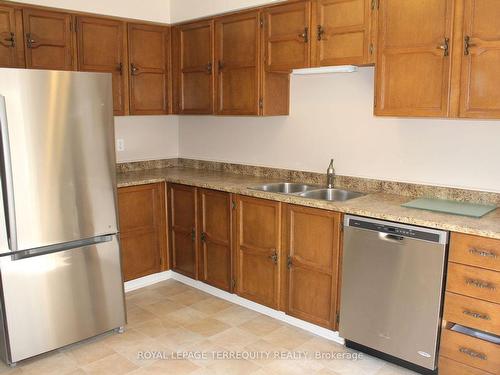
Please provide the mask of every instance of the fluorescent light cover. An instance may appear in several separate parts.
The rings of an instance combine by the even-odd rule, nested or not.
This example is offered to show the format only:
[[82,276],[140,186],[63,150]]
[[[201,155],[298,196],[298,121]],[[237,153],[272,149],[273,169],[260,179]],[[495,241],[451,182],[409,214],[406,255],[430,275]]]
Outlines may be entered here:
[[296,69],[292,70],[292,75],[309,75],[318,74],[341,73],[350,73],[358,71],[358,67],[351,65],[345,65],[341,66],[336,66],[320,67],[314,68]]

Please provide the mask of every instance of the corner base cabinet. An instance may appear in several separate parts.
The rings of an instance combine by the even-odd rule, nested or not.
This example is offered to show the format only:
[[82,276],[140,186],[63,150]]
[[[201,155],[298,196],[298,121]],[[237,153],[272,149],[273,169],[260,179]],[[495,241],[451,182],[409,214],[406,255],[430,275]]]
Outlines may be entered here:
[[156,273],[168,269],[167,246],[166,235],[165,183],[158,183],[128,187],[118,188],[118,199],[121,247],[122,263],[124,280],[127,281]]

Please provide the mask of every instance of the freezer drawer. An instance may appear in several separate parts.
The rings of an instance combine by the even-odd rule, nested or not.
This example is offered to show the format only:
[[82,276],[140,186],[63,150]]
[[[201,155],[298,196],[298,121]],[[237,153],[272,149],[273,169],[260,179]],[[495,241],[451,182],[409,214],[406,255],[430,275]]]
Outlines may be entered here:
[[40,354],[125,325],[124,295],[120,263],[119,245],[116,236],[110,236],[110,241],[54,253],[17,260],[13,260],[8,256],[1,258],[0,267],[3,290],[2,312],[7,330],[6,362],[16,362]]

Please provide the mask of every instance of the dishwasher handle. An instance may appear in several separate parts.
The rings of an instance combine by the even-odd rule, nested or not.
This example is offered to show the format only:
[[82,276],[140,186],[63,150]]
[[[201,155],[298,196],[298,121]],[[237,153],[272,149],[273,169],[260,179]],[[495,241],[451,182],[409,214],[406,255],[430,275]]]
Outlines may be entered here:
[[404,242],[405,238],[406,237],[396,235],[379,232],[379,239],[385,241],[400,244]]

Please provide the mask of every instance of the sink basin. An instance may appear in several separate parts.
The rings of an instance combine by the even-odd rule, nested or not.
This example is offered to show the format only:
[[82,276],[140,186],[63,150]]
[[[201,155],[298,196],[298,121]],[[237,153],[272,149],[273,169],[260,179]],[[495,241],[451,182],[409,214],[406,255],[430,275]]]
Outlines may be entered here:
[[363,196],[364,194],[356,192],[349,191],[336,189],[319,189],[317,190],[307,191],[297,195],[306,198],[329,201],[338,201],[342,202],[346,201]]
[[250,189],[262,191],[267,192],[289,194],[294,194],[306,192],[320,188],[314,185],[301,184],[297,183],[270,183],[272,184],[267,184],[256,186],[250,187]]

